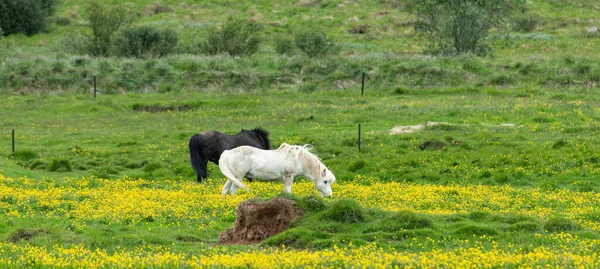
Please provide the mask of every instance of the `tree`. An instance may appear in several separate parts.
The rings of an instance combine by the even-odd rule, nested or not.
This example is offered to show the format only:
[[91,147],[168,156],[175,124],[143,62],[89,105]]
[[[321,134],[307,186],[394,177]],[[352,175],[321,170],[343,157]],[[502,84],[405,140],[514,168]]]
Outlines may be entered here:
[[54,14],[56,1],[54,0],[0,0],[0,26],[3,30],[3,34],[6,35],[21,33],[30,36],[46,29],[48,22],[48,18]]
[[202,52],[209,55],[213,55],[225,53],[234,56],[249,56],[257,52],[260,44],[262,40],[261,36],[262,26],[255,23],[250,23],[238,18],[229,17],[227,21],[219,29],[216,25],[208,30],[206,40],[199,45]]
[[413,4],[412,9],[417,18],[414,24],[415,31],[422,35],[430,41],[427,53],[446,55],[474,54],[481,55],[486,54],[490,49],[484,42],[491,27],[502,27],[510,20],[515,13],[524,9],[525,0],[412,0]]
[[113,42],[115,49],[116,55],[126,57],[146,58],[149,57],[162,57],[168,55],[174,51],[178,41],[177,34],[172,30],[159,30],[151,26],[135,26],[123,30],[115,37]]
[[100,0],[93,0],[89,2],[86,11],[87,18],[89,21],[89,26],[91,30],[91,35],[88,36],[89,40],[87,45],[89,53],[94,56],[109,56],[113,37],[121,27],[130,21],[130,19],[126,11],[121,4],[116,3],[109,6]]

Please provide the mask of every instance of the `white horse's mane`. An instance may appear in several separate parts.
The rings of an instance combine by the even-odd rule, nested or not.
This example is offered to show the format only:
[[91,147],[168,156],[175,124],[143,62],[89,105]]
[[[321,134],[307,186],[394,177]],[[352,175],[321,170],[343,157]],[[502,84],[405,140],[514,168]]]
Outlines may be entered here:
[[290,145],[286,143],[282,143],[276,151],[284,151],[290,154],[295,154],[294,158],[299,161],[305,161],[308,168],[312,172],[316,175],[320,175],[320,169],[322,164],[320,158],[312,152],[313,146],[309,144],[301,145],[303,146],[297,145]]

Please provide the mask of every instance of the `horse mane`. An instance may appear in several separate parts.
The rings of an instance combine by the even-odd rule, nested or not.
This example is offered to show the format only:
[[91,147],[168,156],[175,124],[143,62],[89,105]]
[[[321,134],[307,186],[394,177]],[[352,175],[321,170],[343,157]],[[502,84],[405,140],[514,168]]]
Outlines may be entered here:
[[249,131],[260,139],[267,150],[271,149],[271,144],[269,138],[269,132],[261,127],[258,127],[250,130]]
[[294,153],[295,155],[294,157],[296,160],[305,162],[306,167],[313,173],[320,174],[320,169],[322,164],[320,157],[312,153],[313,146],[309,144],[306,144],[302,146],[298,145],[290,145],[286,143],[282,143],[276,151],[284,151],[289,154]]

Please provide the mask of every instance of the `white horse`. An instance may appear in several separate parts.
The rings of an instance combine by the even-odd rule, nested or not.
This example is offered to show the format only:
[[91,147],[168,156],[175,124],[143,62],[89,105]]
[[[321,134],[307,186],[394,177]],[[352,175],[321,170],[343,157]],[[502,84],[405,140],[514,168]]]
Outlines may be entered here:
[[264,150],[249,146],[242,146],[229,150],[225,150],[221,155],[218,163],[221,171],[228,179],[223,188],[222,195],[225,197],[227,193],[236,194],[239,187],[249,191],[249,188],[240,181],[245,177],[265,181],[271,181],[279,179],[283,179],[284,183],[284,190],[288,193],[292,193],[292,185],[294,178],[301,175],[310,178],[314,183],[316,189],[322,197],[331,197],[332,193],[331,185],[336,179],[329,169],[322,163],[318,157],[310,152],[307,145],[303,146],[291,145],[284,143],[276,150]]

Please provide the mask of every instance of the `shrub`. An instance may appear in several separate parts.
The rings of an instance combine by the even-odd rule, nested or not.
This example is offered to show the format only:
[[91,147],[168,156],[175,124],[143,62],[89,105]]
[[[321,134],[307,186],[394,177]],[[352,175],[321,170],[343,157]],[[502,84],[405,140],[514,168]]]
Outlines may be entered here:
[[77,32],[73,32],[68,34],[59,41],[56,46],[56,50],[63,52],[69,52],[75,54],[79,54],[83,55],[88,53],[92,55],[90,43],[91,39],[89,37]]
[[530,32],[534,31],[537,25],[539,20],[537,17],[531,16],[521,16],[516,18],[515,17],[512,28],[514,31],[523,32]]
[[331,55],[338,53],[341,47],[327,35],[324,31],[320,29],[308,28],[303,29],[299,30],[295,33],[295,41],[296,47],[302,51],[305,55],[311,58],[320,57]]
[[54,18],[53,22],[58,25],[65,26],[69,25],[71,23],[71,19],[72,18],[63,16],[59,16],[55,18]]
[[153,171],[161,168],[163,166],[160,163],[156,162],[151,162],[144,166],[143,171],[148,172],[153,172]]
[[116,51],[116,55],[126,57],[144,58],[151,57],[162,57],[173,52],[177,44],[178,39],[176,33],[172,30],[159,30],[151,26],[134,26],[136,27],[127,28],[121,31],[115,38],[113,42]]
[[206,40],[200,44],[200,48],[203,53],[210,55],[224,54],[225,53],[234,56],[250,56],[258,51],[261,40],[260,34],[262,29],[261,25],[244,22],[243,20],[230,17],[224,25],[220,29],[216,26],[212,27],[208,31]]
[[16,160],[23,161],[30,161],[30,160],[38,158],[38,154],[36,152],[29,150],[18,150],[11,154],[11,156]]
[[3,30],[3,35],[7,35],[21,33],[30,36],[44,30],[49,22],[48,17],[52,15],[55,11],[56,0],[0,0],[0,26]]
[[396,226],[405,229],[414,229],[429,228],[433,227],[433,221],[427,217],[418,215],[412,212],[406,211],[401,211],[392,215],[389,220]]
[[115,3],[109,6],[101,0],[91,0],[86,9],[86,14],[91,30],[91,35],[88,37],[87,52],[94,56],[108,56],[110,52],[113,37],[122,26],[129,22],[129,18],[126,11],[121,4]]
[[412,10],[417,18],[414,24],[415,31],[430,40],[429,47],[426,52],[432,54],[451,55],[472,54],[483,55],[489,51],[489,47],[483,43],[488,34],[489,29],[496,26],[502,26],[517,11],[524,6],[524,0],[489,0],[485,1],[471,0],[413,0]]
[[72,171],[71,165],[68,159],[53,159],[48,165],[46,169],[51,172],[68,172]]
[[555,232],[561,232],[576,231],[581,229],[579,225],[573,221],[569,219],[562,217],[550,217],[552,218],[548,219],[544,225],[544,227],[547,231],[552,233]]
[[276,52],[280,55],[285,55],[290,56],[295,54],[295,47],[294,40],[290,38],[284,37],[278,37],[275,41],[275,48]]

